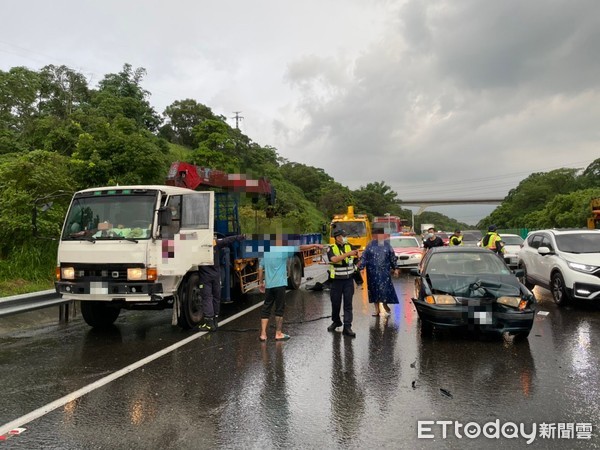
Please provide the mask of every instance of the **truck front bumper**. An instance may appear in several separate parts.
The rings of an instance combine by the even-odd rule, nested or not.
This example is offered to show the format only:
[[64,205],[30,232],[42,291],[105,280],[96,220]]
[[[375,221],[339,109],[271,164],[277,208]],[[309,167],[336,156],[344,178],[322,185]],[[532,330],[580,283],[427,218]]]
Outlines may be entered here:
[[121,282],[99,281],[60,281],[55,283],[56,292],[65,298],[77,300],[79,299],[110,300],[117,299],[122,300],[141,301],[145,300],[150,301],[154,301],[156,296],[163,293],[163,288],[161,283],[151,282]]

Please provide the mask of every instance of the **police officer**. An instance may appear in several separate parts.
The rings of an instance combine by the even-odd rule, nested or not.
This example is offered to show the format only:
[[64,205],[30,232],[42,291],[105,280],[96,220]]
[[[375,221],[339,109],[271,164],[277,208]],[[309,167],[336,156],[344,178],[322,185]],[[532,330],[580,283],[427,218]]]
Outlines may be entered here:
[[501,238],[497,232],[497,228],[496,225],[489,225],[487,234],[482,238],[482,246],[491,250],[500,256],[502,256],[504,252],[504,244],[501,239]]
[[449,246],[456,246],[463,245],[463,237],[460,230],[458,228],[450,238],[449,241]]
[[[354,292],[354,282],[353,275],[355,271],[355,261],[358,255],[358,250],[353,250],[351,246],[347,241],[345,231],[341,229],[336,229],[333,234],[335,242],[329,249],[328,254],[328,258],[330,262],[330,296],[332,307],[332,324],[326,329],[332,333],[338,327],[343,326],[342,334],[355,338],[356,334],[352,329],[353,312],[352,303]],[[344,312],[343,323],[340,317],[340,312],[343,301]]]

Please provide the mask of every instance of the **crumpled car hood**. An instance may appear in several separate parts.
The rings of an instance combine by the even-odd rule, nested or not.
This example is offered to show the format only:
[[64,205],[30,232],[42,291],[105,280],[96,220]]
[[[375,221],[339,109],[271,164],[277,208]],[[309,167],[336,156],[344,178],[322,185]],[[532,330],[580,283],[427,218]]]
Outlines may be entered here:
[[506,296],[519,296],[521,292],[520,285],[516,277],[512,274],[485,274],[463,275],[454,275],[432,274],[425,277],[433,292],[442,293],[463,297],[477,298],[493,296],[495,297]]

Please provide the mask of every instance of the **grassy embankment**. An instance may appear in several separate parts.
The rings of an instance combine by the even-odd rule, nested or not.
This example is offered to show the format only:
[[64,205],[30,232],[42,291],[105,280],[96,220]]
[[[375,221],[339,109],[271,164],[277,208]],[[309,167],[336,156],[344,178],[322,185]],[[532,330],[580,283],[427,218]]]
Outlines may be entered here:
[[51,289],[53,288],[54,269],[56,264],[56,256],[57,242],[53,241],[47,241],[35,240],[24,246],[10,252],[10,258],[6,259],[0,260],[0,297]]

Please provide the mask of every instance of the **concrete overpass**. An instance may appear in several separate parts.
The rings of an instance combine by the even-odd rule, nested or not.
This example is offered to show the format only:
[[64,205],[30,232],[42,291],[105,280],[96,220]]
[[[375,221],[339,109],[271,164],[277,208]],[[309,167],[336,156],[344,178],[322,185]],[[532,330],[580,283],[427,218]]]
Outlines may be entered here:
[[418,206],[419,210],[415,215],[421,214],[427,207],[443,205],[456,205],[479,204],[497,205],[503,202],[504,198],[499,199],[497,198],[491,198],[485,199],[436,199],[414,200],[399,200],[398,203],[401,206]]

